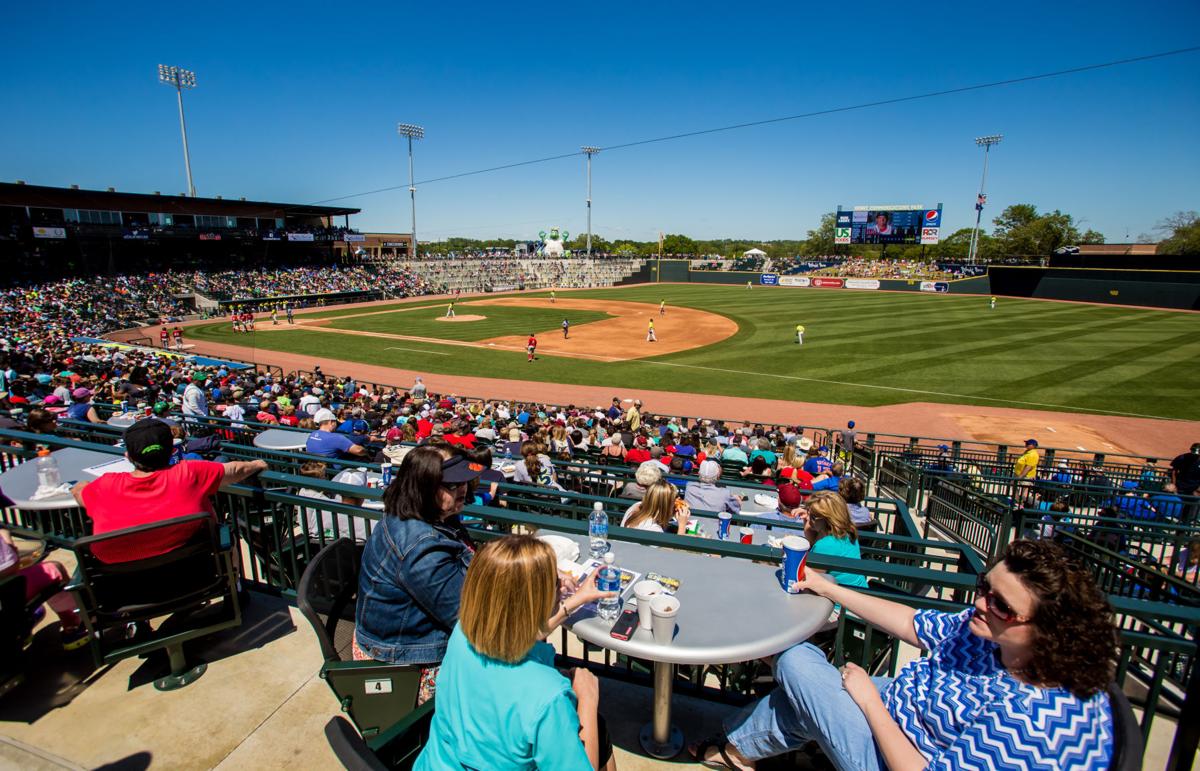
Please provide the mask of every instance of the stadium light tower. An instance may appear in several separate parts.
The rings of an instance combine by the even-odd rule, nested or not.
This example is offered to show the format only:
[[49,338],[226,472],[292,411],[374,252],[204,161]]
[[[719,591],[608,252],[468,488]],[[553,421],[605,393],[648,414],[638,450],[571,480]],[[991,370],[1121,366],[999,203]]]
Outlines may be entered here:
[[194,72],[183,68],[158,64],[159,82],[175,87],[177,91],[178,107],[181,126],[185,164],[189,195],[196,198],[196,192],[193,182],[182,97],[182,90],[194,88],[196,84],[196,77]]
[[985,156],[980,189],[975,207],[977,214],[975,226],[972,235],[969,249],[968,262],[973,265],[976,261],[978,250],[978,236],[982,212],[986,199],[985,187],[988,165],[988,157],[991,146],[999,143],[1003,139],[1001,134],[976,137],[976,145],[985,147]]
[[410,244],[410,259],[416,259],[417,245],[415,198],[415,192],[413,164],[413,139],[422,139],[424,135],[424,129],[414,124],[398,123],[398,134],[407,138],[408,142],[409,173],[410,181],[409,189],[411,201],[412,229]]
[[587,226],[586,247],[587,257],[591,259],[592,253],[592,238],[591,215],[592,204],[591,189],[591,168],[592,156],[600,151],[600,147],[590,146],[582,146],[581,151],[587,155],[586,170],[587,168]]

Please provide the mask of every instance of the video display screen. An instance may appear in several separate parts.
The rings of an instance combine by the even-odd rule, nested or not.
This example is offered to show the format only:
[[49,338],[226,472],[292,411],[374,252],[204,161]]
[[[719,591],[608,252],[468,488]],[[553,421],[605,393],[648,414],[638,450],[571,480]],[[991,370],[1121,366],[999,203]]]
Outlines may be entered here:
[[835,242],[841,244],[935,244],[939,242],[941,209],[920,207],[888,208],[856,207],[852,210],[838,210],[837,215]]

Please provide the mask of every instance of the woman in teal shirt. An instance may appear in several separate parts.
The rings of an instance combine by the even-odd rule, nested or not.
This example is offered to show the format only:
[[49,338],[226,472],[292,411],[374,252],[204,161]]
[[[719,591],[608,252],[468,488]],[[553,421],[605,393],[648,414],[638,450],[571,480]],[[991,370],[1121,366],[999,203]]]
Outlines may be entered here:
[[[847,505],[840,495],[834,492],[823,491],[812,494],[807,503],[807,516],[805,524],[805,536],[810,541],[812,554],[847,558],[862,559],[856,529],[852,522]],[[838,571],[830,571],[828,576],[841,585],[859,588],[868,587],[866,576]]]
[[435,711],[428,740],[414,766],[414,771],[432,771],[453,768],[511,771],[534,769],[573,771],[616,770],[597,712],[599,694],[597,678],[586,669],[576,669],[571,682],[554,668],[554,649],[543,639],[574,610],[607,594],[595,590],[594,575],[575,595],[560,603],[555,554],[549,545],[531,536],[510,536],[488,543],[476,554],[466,574],[457,624],[450,637],[439,674]]

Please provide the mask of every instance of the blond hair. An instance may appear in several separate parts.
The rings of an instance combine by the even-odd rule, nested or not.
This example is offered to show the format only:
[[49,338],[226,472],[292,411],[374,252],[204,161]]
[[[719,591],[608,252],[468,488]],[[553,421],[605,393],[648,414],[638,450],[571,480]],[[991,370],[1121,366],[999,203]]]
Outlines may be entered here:
[[641,523],[650,520],[665,529],[674,514],[677,494],[676,488],[669,482],[661,478],[648,487],[641,503],[625,525],[626,527],[635,528]]
[[524,659],[537,641],[546,635],[548,622],[559,602],[555,553],[549,545],[530,535],[506,536],[488,543],[474,556],[466,575],[459,611],[459,625],[472,646],[480,655],[510,663],[516,663]]
[[851,519],[845,500],[837,493],[830,491],[820,491],[811,495],[807,503],[808,518],[807,523],[818,536],[848,537],[851,543],[858,543],[857,531]]

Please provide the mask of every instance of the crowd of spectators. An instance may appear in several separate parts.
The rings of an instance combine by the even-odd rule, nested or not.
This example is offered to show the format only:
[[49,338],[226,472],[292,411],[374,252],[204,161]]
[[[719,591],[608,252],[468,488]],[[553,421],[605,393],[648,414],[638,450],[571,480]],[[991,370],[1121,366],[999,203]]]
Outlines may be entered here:
[[381,263],[368,266],[356,265],[293,266],[284,268],[175,274],[176,284],[182,290],[193,290],[211,299],[226,300],[246,300],[297,295],[380,290],[392,297],[414,296],[431,293],[437,285],[430,277],[393,263]]

